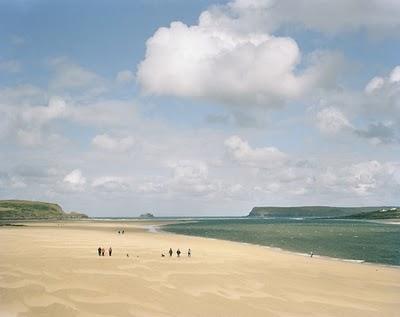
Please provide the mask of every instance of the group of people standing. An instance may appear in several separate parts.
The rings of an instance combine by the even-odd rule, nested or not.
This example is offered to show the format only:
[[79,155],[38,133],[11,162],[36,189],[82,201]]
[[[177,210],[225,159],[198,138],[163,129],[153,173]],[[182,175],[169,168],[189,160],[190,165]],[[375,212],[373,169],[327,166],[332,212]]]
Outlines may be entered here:
[[[98,256],[105,256],[106,250],[104,247],[98,247],[97,252],[98,250]],[[174,253],[174,252],[171,247],[168,252],[170,257],[172,257]],[[178,248],[176,251],[177,258],[178,257],[180,257],[181,253],[182,253],[180,249]],[[191,257],[192,253],[190,247],[187,251],[187,256],[190,257]],[[111,256],[112,256],[112,247],[110,246],[108,250],[108,255]],[[122,229],[117,231],[119,235],[120,234],[124,234],[126,232]],[[163,252],[160,256],[165,257],[165,255]],[[126,256],[129,257],[129,256],[128,252]]]
[[[180,249],[178,248],[176,252],[178,258],[179,256],[180,258],[181,253]],[[171,247],[168,252],[170,256],[171,258],[173,254],[173,251]],[[188,257],[191,257],[191,249],[189,248],[187,252]]]
[[[98,250],[98,256],[105,256],[105,253],[106,251],[104,247],[98,247],[97,252]],[[111,245],[108,250],[108,255],[111,256],[112,256],[112,250],[113,252]],[[171,258],[174,252],[171,247],[168,252]],[[176,251],[177,257],[180,257],[181,253],[182,253],[179,248]],[[191,252],[192,254],[190,247],[187,252],[187,256],[190,257],[191,257]],[[164,253],[162,253],[162,257],[165,257]],[[127,257],[129,257],[129,254],[127,254]]]
[[[98,250],[98,256],[105,256],[105,248],[103,247],[98,247],[97,252]],[[111,245],[108,250],[109,257],[110,256],[112,256],[112,250]]]

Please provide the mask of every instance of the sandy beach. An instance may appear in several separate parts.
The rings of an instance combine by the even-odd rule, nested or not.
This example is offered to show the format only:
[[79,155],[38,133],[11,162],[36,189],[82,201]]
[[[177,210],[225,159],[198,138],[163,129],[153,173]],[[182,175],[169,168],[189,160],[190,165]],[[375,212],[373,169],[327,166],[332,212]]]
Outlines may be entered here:
[[[207,316],[400,316],[400,269],[375,265],[343,262],[322,258],[312,258],[262,247],[232,242],[178,235],[161,232],[149,232],[147,226],[158,223],[137,221],[124,224],[101,222],[37,223],[22,227],[0,227],[1,256],[0,261],[0,316],[55,316],[59,317],[88,316]],[[98,257],[96,250],[100,246],[113,248],[113,256]],[[179,247],[183,252],[180,258],[174,256],[170,258],[166,251],[171,247],[175,250]],[[192,249],[192,258],[187,257],[187,248]],[[116,233],[122,227],[125,231],[124,235]]]

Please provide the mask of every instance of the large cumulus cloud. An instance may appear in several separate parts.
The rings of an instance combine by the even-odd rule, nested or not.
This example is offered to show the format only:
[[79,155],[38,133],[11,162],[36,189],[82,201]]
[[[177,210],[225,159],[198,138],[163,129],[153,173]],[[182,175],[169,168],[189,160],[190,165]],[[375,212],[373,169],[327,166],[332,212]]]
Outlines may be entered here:
[[331,65],[337,61],[328,54],[315,54],[311,64],[300,71],[301,53],[296,41],[289,37],[274,36],[256,26],[252,27],[247,20],[242,21],[252,3],[233,8],[234,4],[239,5],[240,0],[228,7],[206,10],[200,15],[198,25],[189,26],[181,22],[172,22],[169,27],[159,28],[146,44],[147,49],[145,59],[138,65],[137,80],[145,92],[158,95],[169,95],[181,97],[200,98],[226,104],[262,105],[268,107],[273,107],[285,101],[300,97],[316,85],[322,85],[332,73]]

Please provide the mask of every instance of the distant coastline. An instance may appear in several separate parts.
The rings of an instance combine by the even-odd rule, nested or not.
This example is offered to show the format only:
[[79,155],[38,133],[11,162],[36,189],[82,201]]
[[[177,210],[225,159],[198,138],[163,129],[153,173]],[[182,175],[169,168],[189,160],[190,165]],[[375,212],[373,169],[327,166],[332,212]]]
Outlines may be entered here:
[[360,219],[400,219],[400,208],[395,206],[377,206],[355,207],[344,207],[322,206],[309,206],[287,207],[281,207],[267,206],[265,207],[254,207],[247,216],[250,217],[288,217],[292,218],[299,217],[324,217],[322,218],[331,217],[337,218]]
[[42,202],[38,201],[18,200],[0,200],[0,221],[42,220],[77,220],[88,219],[89,217],[85,214],[78,212],[65,212],[60,205],[54,203]]

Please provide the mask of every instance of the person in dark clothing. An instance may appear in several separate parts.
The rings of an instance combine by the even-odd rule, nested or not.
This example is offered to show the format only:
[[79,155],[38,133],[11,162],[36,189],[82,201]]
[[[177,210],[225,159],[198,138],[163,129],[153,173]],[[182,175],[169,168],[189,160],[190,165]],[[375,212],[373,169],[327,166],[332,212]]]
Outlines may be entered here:
[[105,248],[102,248],[101,253],[102,256],[106,255],[105,254]]
[[170,258],[173,254],[173,251],[171,247],[169,250],[169,252]]
[[188,257],[191,257],[191,249],[189,247],[188,252]]
[[177,256],[180,257],[181,252],[179,248],[177,251]]
[[112,249],[113,248],[109,247],[108,252],[109,252],[109,256],[113,255],[112,254]]
[[96,250],[98,250],[98,255],[101,256],[101,247],[100,247]]

